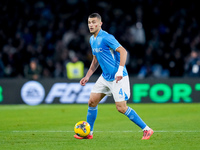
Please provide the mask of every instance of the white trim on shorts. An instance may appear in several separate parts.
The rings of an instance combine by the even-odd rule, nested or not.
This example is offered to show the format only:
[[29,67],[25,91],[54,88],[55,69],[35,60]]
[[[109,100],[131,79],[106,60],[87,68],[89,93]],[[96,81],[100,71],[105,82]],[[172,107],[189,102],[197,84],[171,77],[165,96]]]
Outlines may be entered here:
[[121,80],[116,83],[116,80],[112,81],[108,81],[104,79],[102,75],[101,75],[96,82],[92,89],[91,93],[103,93],[107,95],[108,96],[112,96],[113,94],[114,101],[117,102],[125,101],[129,99],[130,97],[130,85],[129,78],[128,76],[124,76]]

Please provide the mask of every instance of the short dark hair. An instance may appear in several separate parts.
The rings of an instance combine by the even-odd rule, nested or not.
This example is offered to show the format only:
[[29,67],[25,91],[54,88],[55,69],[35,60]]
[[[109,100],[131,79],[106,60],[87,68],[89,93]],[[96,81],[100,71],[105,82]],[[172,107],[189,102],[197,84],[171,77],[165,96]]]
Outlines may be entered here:
[[97,18],[101,20],[101,16],[97,13],[91,13],[93,14],[89,15],[89,18]]

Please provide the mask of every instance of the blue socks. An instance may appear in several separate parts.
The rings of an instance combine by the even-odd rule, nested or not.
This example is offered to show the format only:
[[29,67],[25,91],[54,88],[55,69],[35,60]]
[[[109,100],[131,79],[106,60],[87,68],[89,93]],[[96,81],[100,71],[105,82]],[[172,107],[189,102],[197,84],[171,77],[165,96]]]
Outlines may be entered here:
[[146,125],[144,122],[139,116],[132,108],[128,107],[127,111],[124,113],[128,118],[142,129],[143,129],[147,126]]
[[89,123],[91,127],[91,131],[93,131],[94,122],[95,122],[97,116],[98,106],[94,107],[88,107],[87,118],[87,122]]
[[[124,113],[128,118],[142,129],[146,129],[144,128],[147,127],[149,128],[139,116],[132,108],[128,107],[127,111]],[[93,132],[94,122],[95,122],[97,115],[98,110],[98,106],[94,107],[88,107],[87,118],[87,122],[90,124],[91,128],[91,135]]]

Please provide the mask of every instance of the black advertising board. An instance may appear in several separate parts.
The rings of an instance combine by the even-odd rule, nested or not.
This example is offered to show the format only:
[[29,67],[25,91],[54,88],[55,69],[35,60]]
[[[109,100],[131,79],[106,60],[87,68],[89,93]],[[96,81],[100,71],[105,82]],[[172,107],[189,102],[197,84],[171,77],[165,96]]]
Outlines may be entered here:
[[[26,104],[30,105],[49,104],[58,103],[62,104],[79,103],[87,103],[88,101],[91,90],[96,81],[97,77],[93,77],[85,86],[81,86],[78,80],[54,79],[42,79],[38,81],[30,81],[23,79],[0,79],[0,104]],[[144,79],[130,78],[131,96],[128,102],[131,103],[187,103],[200,102],[199,98],[200,96],[200,83],[198,78],[194,79],[187,78],[153,79]],[[113,97],[106,97],[100,103],[114,103]]]

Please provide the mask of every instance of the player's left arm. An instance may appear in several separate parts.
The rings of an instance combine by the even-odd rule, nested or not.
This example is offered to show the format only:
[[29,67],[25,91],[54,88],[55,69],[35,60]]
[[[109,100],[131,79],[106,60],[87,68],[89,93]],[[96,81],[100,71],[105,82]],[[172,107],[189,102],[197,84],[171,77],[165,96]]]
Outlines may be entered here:
[[123,69],[125,65],[127,56],[127,52],[125,48],[121,46],[117,48],[116,51],[120,53],[120,63],[117,73],[115,75],[116,82],[120,81],[123,77]]
[[123,66],[124,67],[126,62],[127,54],[127,52],[125,48],[121,46],[117,48],[116,51],[120,53],[120,66]]

